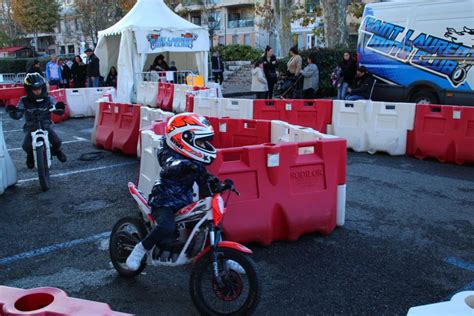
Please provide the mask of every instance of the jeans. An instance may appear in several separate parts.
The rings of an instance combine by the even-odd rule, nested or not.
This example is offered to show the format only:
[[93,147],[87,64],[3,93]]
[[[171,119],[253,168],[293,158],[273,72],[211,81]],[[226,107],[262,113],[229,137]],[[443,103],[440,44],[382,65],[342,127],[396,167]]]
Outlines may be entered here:
[[99,87],[99,77],[93,77],[96,79],[92,80],[92,77],[88,77],[88,87]]
[[338,100],[345,100],[348,87],[349,87],[349,84],[346,82],[342,82],[342,83],[338,90],[337,97]]
[[[51,154],[54,155],[60,150],[62,142],[61,140],[52,127],[48,127],[50,128],[47,128],[49,141],[51,145]],[[26,155],[33,155],[32,139],[31,132],[35,130],[30,130],[25,133],[25,135],[22,146],[23,150],[28,154]]]
[[271,99],[273,98],[273,94],[274,86],[276,82],[274,79],[268,79],[267,77],[268,91],[266,93],[266,99]]
[[49,82],[49,85],[52,86],[57,86],[57,88],[60,88],[61,83],[60,80],[55,79],[51,79]]
[[350,96],[346,96],[345,100],[352,101],[361,100],[366,99],[362,96],[356,95],[348,95]]
[[161,248],[164,241],[173,240],[176,228],[174,217],[175,217],[174,212],[171,208],[164,207],[158,208],[152,207],[152,213],[155,218],[157,222],[157,226],[142,240],[143,247],[147,250],[152,250],[153,246],[157,245]]
[[265,99],[265,98],[267,94],[267,92],[263,91],[259,92],[254,93],[256,94],[256,99]]

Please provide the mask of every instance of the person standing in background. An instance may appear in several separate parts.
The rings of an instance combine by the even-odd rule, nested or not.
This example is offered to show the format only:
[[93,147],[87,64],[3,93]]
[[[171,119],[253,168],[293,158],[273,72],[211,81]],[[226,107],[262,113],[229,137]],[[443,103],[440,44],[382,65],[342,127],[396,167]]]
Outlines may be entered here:
[[273,54],[273,49],[269,46],[267,46],[263,57],[263,67],[268,86],[267,99],[272,99],[273,97],[273,93],[274,85],[275,85],[277,81],[276,66],[277,62],[276,58]]
[[116,68],[113,66],[112,66],[106,79],[105,84],[108,87],[112,87],[116,88],[117,86],[117,80],[118,74]]
[[312,99],[316,98],[316,94],[319,87],[319,69],[315,63],[315,59],[316,61],[315,55],[311,54],[307,59],[308,65],[304,69],[300,71],[301,74],[304,78],[303,89],[304,99]]
[[57,62],[57,58],[56,55],[51,55],[51,59],[46,65],[46,70],[45,68],[46,74],[46,78],[49,85],[52,86],[50,85],[60,86],[62,80],[60,67]]
[[100,68],[100,62],[99,58],[95,55],[92,49],[88,48],[85,52],[87,56],[87,68],[88,86],[91,87],[97,87],[99,86]]
[[38,60],[34,60],[33,63],[29,69],[28,68],[27,74],[30,73],[37,73],[42,74],[41,71],[40,66],[40,62]]
[[224,79],[223,75],[224,69],[224,63],[218,51],[215,51],[211,59],[212,67],[212,71],[214,78],[215,82],[220,84],[221,86],[222,84]]
[[87,71],[86,66],[83,62],[82,57],[78,55],[74,57],[74,59],[71,71],[73,82],[73,87],[76,88],[81,88],[85,87],[86,83],[87,75]]
[[63,62],[63,59],[59,58],[58,60],[58,64],[61,70],[61,77],[62,77],[61,81],[60,88],[69,88],[69,81],[71,78],[71,71],[69,67]]
[[353,85],[356,74],[357,66],[355,61],[352,57],[350,52],[345,52],[342,61],[338,64],[341,69],[341,77],[339,80],[337,99],[340,100],[344,100],[346,96],[348,88]]
[[263,69],[263,62],[262,60],[258,60],[255,64],[254,68],[252,70],[252,78],[251,91],[256,93],[256,99],[265,99],[268,89],[268,85]]
[[287,64],[287,76],[292,77],[293,77],[299,74],[302,68],[302,57],[299,55],[298,50],[296,47],[292,47],[291,49],[290,47],[290,58]]

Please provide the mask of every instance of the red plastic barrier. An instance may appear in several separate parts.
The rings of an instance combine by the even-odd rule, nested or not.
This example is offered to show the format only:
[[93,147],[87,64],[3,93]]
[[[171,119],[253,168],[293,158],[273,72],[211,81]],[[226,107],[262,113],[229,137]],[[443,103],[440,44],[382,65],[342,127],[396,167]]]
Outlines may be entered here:
[[68,297],[66,292],[56,288],[51,288],[45,287],[26,290],[8,287],[4,286],[0,286],[0,315],[9,316],[29,315],[46,316],[77,315],[118,316],[132,315],[113,311],[108,304]]
[[271,121],[259,120],[234,119],[228,118],[212,118],[208,118],[215,131],[215,134],[213,144],[216,148],[221,148],[239,147],[251,145],[257,145],[271,142]]
[[64,114],[60,115],[55,114],[53,113],[51,114],[51,118],[54,123],[60,123],[70,118],[70,110],[68,104],[67,106],[67,101],[65,89],[60,89],[58,90],[50,91],[49,94],[52,97],[58,102],[63,102],[65,105],[65,109]]
[[0,100],[2,100],[3,105],[17,105],[20,98],[27,95],[26,94],[25,89],[22,87],[7,87],[9,88],[4,88],[0,89]]
[[112,150],[118,150],[125,154],[132,155],[137,155],[137,147],[139,135],[140,115],[140,109],[141,105],[137,104],[118,104],[119,109],[115,127],[113,133]]
[[[267,245],[276,240],[295,240],[305,233],[316,232],[328,235],[336,226],[338,186],[346,184],[346,141],[342,139],[328,139],[299,143],[268,144],[271,132],[271,122],[267,121],[221,118],[208,118],[215,130],[214,144],[218,149],[217,159],[207,168],[211,173],[222,179],[228,178],[233,179],[242,196],[232,196],[223,223],[226,239],[241,242],[256,242]],[[158,136],[164,134],[165,122],[153,124],[153,129]]]
[[407,148],[407,154],[422,159],[429,157],[435,158],[442,162],[453,162],[459,164],[470,163],[474,162],[474,107],[459,106],[429,105],[418,104],[416,108],[415,122],[413,131],[408,131]]
[[254,100],[254,119],[281,120],[293,124],[312,128],[323,133],[326,133],[327,124],[331,124],[332,110],[332,100],[318,99],[310,100]]
[[166,110],[164,111],[172,112],[173,101],[174,93],[174,84],[166,84],[165,89],[165,93],[163,99],[162,106],[161,104],[161,109]]
[[56,90],[60,89],[59,88],[59,86],[55,85],[50,85],[49,87],[49,91]]
[[166,87],[169,85],[166,83],[159,82],[158,85],[158,93],[157,98],[156,105],[158,108],[162,108],[166,92]]
[[193,112],[194,110],[194,95],[190,94],[187,94],[186,97],[186,103],[185,112]]
[[102,102],[99,105],[99,117],[97,122],[96,135],[96,146],[108,150],[112,150],[112,145],[114,129],[118,125],[119,111],[120,106],[118,103]]
[[[267,245],[276,240],[296,240],[305,233],[318,232],[327,235],[336,227],[337,201],[337,187],[345,183],[346,171],[346,141],[342,139],[326,139],[302,143],[267,144],[233,148],[219,149],[217,158],[208,169],[212,173],[222,179],[231,177],[242,196],[230,199],[223,225],[226,238],[239,242],[256,242]],[[300,154],[300,148],[312,148],[313,153]]]

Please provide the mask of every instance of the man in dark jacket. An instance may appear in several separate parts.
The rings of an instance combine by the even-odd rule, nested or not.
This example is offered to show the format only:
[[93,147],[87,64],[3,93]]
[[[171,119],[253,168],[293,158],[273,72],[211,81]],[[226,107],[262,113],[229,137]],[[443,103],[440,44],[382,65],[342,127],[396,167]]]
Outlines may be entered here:
[[41,75],[40,62],[38,60],[34,60],[33,64],[31,66],[27,72],[27,74],[30,73],[40,73]]
[[99,85],[100,69],[100,62],[99,58],[95,55],[92,49],[88,48],[85,52],[87,56],[87,68],[88,86],[91,87],[98,87]]
[[357,100],[366,99],[366,100],[370,99],[370,96],[374,81],[372,75],[368,73],[366,67],[360,66],[357,70],[356,76],[357,76],[356,80],[356,84],[355,88],[348,88],[347,92],[349,94],[346,98],[346,100],[354,101]]
[[211,59],[212,67],[212,71],[214,78],[215,82],[220,84],[221,85],[222,85],[224,78],[223,79],[224,65],[223,61],[218,51],[215,51]]

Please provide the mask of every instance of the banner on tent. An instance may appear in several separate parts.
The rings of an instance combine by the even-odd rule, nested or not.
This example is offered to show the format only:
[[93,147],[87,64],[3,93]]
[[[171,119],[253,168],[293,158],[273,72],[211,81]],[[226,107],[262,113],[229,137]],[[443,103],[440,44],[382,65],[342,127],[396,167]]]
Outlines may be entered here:
[[167,51],[182,52],[205,51],[208,49],[208,43],[209,39],[206,34],[199,30],[191,31],[179,31],[157,30],[151,31],[135,31],[138,53],[157,53]]

